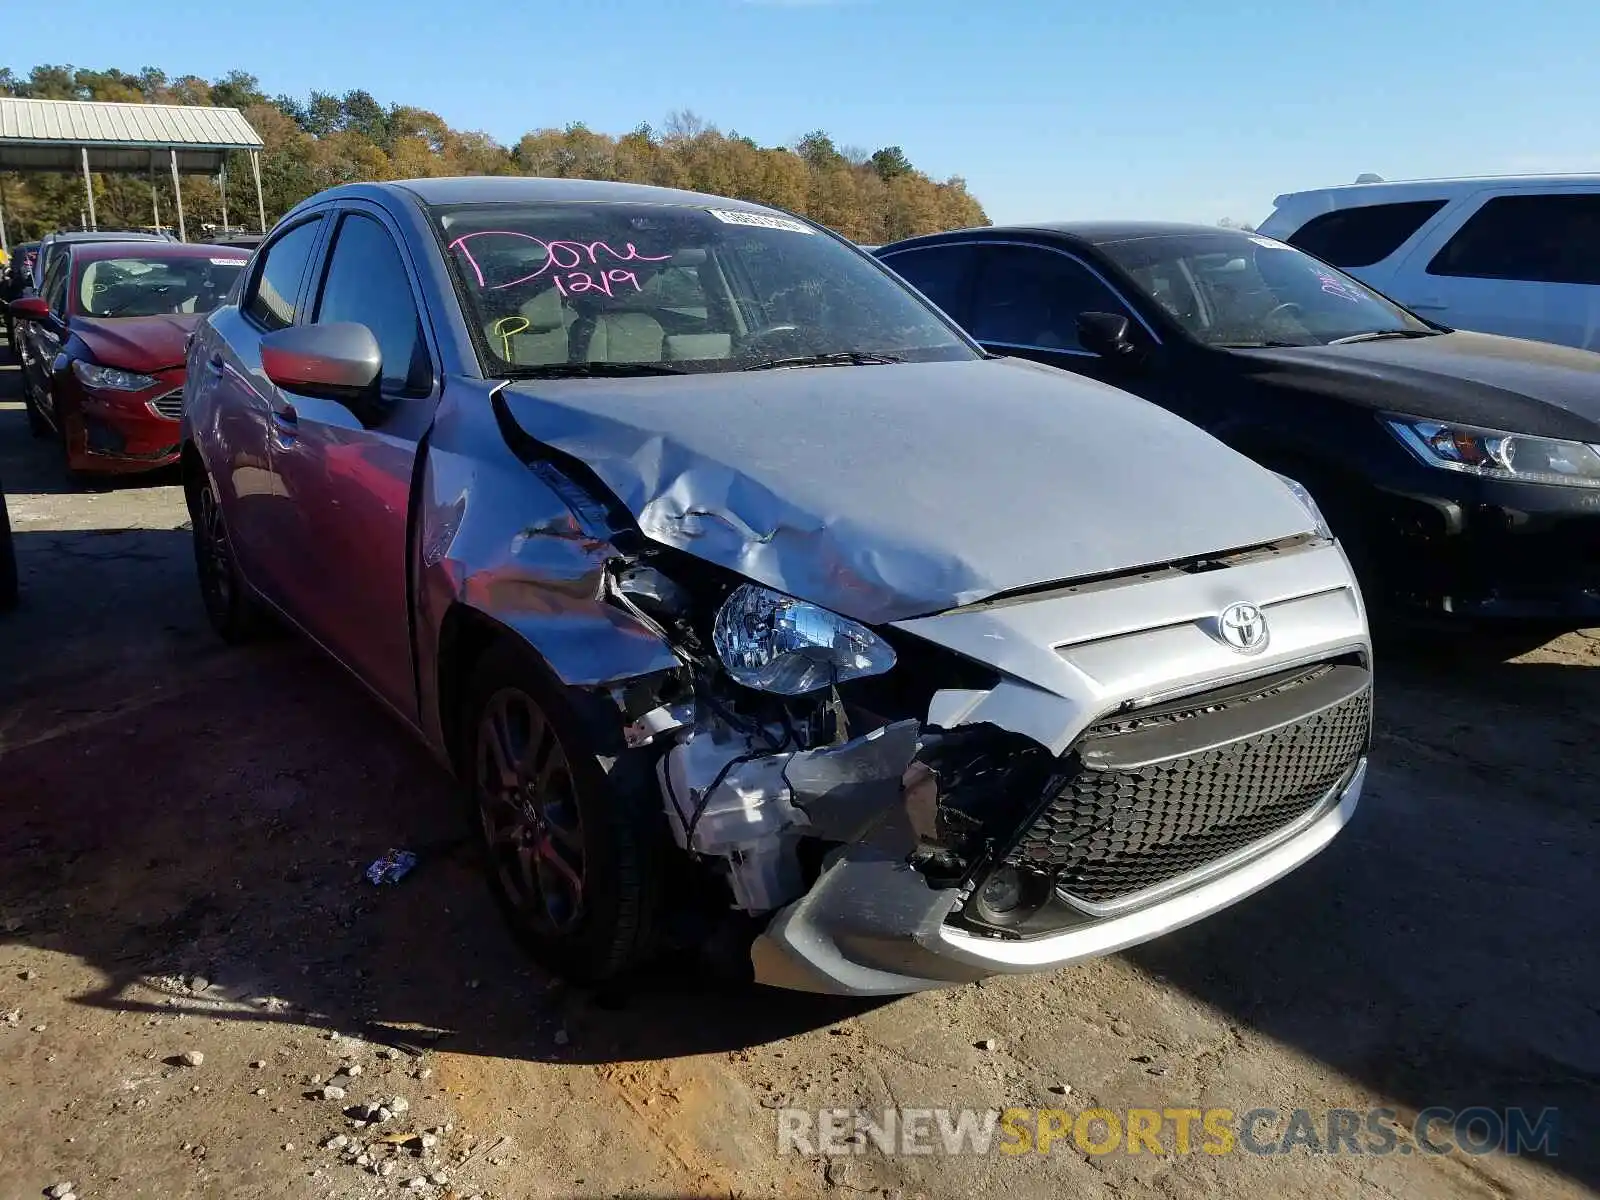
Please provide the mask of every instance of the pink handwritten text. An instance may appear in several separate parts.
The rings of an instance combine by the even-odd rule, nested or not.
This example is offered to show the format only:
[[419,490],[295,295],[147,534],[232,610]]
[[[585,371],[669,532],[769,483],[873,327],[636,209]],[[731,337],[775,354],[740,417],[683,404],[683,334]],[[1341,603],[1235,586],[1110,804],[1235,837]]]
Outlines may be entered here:
[[1321,290],[1325,293],[1336,297],[1354,302],[1359,302],[1365,298],[1352,283],[1325,272],[1318,272],[1318,278],[1321,284]]
[[599,291],[608,296],[614,296],[614,286],[630,285],[634,291],[643,291],[635,272],[614,268],[603,271],[597,271],[592,274],[584,271],[574,271],[564,274],[556,274],[551,277],[557,290],[564,296],[578,295],[589,291]]
[[[631,241],[619,251],[604,241],[584,242],[564,239],[548,240],[517,231],[488,230],[466,234],[449,243],[449,248],[458,252],[472,271],[480,288],[487,290],[501,290],[530,282],[548,273],[564,296],[595,290],[611,296],[613,286],[631,284],[636,291],[641,289],[634,272],[606,266],[610,262],[663,262],[673,258],[671,254],[656,256],[642,254]],[[544,260],[537,270],[504,283],[489,285],[481,267],[468,245],[472,240],[487,237],[509,237],[529,241],[544,250]]]

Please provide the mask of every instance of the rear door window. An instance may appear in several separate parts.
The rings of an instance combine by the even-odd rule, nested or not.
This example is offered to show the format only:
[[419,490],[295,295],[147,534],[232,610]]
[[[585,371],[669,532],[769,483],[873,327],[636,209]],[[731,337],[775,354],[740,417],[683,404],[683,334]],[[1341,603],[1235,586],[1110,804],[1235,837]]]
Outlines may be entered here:
[[1427,267],[1428,275],[1484,278],[1535,282],[1600,285],[1600,193],[1566,193],[1560,194],[1498,196],[1487,200],[1440,250]]
[[882,261],[914,286],[958,324],[964,323],[967,313],[967,296],[974,248],[969,245],[935,245],[927,247],[910,249],[882,257]]
[[1416,201],[1368,205],[1338,210],[1313,217],[1285,241],[1343,270],[1371,266],[1390,256],[1445,205],[1443,198]]
[[1079,261],[1043,247],[1001,245],[981,247],[978,258],[978,276],[968,329],[979,341],[1028,348],[1081,351],[1076,319],[1083,312],[1105,312],[1134,318],[1104,283]]
[[323,218],[317,217],[292,228],[267,247],[251,282],[244,310],[258,325],[269,331],[285,328],[295,323],[297,302],[305,273],[316,245]]

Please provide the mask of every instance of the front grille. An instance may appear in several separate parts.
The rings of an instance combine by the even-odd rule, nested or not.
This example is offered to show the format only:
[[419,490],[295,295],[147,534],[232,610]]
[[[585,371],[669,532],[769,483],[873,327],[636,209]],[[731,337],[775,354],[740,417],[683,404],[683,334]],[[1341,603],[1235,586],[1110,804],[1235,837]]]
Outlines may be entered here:
[[[1093,770],[1084,765],[1082,754],[1145,724],[1135,716],[1113,717],[1091,728],[1046,787],[1048,798],[1004,859],[1008,864],[1050,873],[1059,892],[1092,904],[1109,904],[1185,874],[1269,836],[1305,814],[1348,773],[1367,745],[1371,716],[1371,689],[1364,685],[1352,695],[1290,723],[1211,748],[1124,770]],[[1230,715],[1318,678],[1314,670],[1285,681],[1281,676],[1254,688],[1237,688],[1166,708],[1152,725],[1168,725],[1228,709]]]
[[183,408],[183,394],[181,389],[177,389],[157,397],[148,402],[151,409],[161,416],[173,420],[181,419]]

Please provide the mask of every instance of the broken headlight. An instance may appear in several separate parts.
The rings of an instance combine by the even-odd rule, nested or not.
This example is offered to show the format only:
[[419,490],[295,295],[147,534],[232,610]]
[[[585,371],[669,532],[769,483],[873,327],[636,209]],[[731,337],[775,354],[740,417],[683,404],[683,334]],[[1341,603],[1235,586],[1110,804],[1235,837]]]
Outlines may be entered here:
[[896,657],[890,646],[867,627],[817,606],[748,582],[737,588],[723,603],[715,619],[712,642],[724,667],[735,682],[748,687],[784,695],[800,695],[852,679],[881,674],[895,665]]
[[1312,521],[1317,534],[1325,540],[1333,540],[1334,535],[1326,519],[1309,491],[1298,481],[1288,476],[1274,472],[1277,476],[1288,488],[1306,511],[1307,515]]

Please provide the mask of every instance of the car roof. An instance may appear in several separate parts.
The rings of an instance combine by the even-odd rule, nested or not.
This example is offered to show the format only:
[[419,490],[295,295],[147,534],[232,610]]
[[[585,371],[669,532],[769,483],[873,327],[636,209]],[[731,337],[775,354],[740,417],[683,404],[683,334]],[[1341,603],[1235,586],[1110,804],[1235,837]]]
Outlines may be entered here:
[[61,231],[47,235],[42,241],[56,243],[68,243],[112,241],[169,242],[173,240],[165,235],[128,231]]
[[1093,245],[1111,243],[1150,237],[1174,236],[1215,235],[1242,235],[1243,231],[1227,227],[1195,223],[1148,221],[1103,221],[1073,221],[1042,223],[1021,227],[1031,231],[1063,235]]
[[1462,176],[1398,180],[1376,180],[1286,192],[1273,199],[1275,208],[1309,197],[1335,201],[1331,207],[1354,207],[1409,198],[1443,198],[1488,187],[1508,187],[1552,190],[1571,187],[1600,187],[1600,174],[1586,173],[1564,174]]
[[878,248],[887,251],[920,243],[932,244],[966,235],[975,237],[1004,239],[1009,236],[1041,237],[1070,240],[1083,245],[1094,246],[1152,237],[1173,236],[1195,236],[1204,234],[1250,236],[1249,232],[1222,226],[1191,223],[1123,220],[1119,221],[1071,221],[976,227],[908,239]]
[[[203,259],[225,255],[231,261],[244,262],[249,257],[238,248],[206,243],[187,243],[162,241],[148,242],[141,241],[130,244],[137,246],[137,257],[151,259]],[[113,259],[127,255],[130,242],[112,242],[81,243],[73,247],[72,254],[76,261],[87,262]]]
[[605,181],[517,176],[477,176],[414,179],[342,186],[313,196],[307,203],[346,196],[369,196],[373,193],[406,194],[428,205],[447,206],[461,204],[596,202],[712,207],[755,213],[778,213],[775,209],[722,196],[646,185]]

